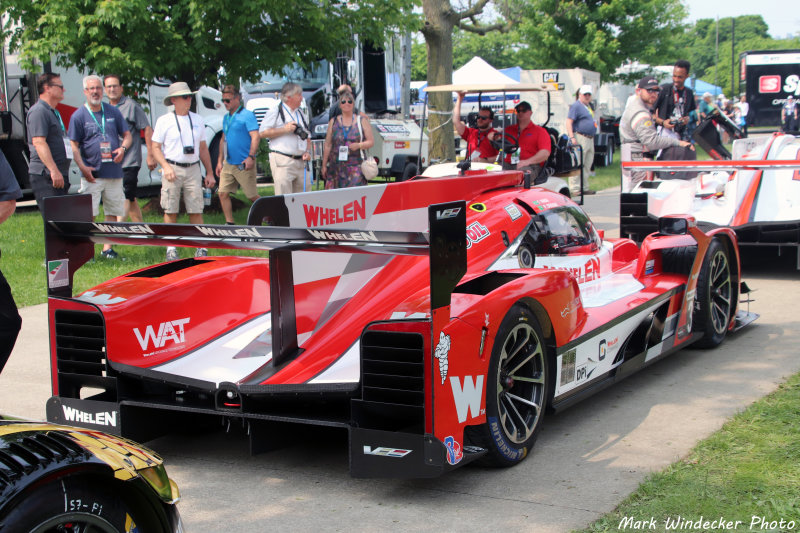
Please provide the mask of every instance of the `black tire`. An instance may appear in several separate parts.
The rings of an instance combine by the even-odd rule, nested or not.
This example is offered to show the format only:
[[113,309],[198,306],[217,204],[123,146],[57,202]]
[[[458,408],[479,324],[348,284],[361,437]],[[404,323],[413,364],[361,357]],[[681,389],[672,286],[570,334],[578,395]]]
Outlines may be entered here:
[[418,168],[416,163],[412,162],[408,162],[405,166],[402,175],[398,181],[403,181],[403,182],[416,176],[418,172]]
[[721,344],[727,333],[738,296],[734,281],[729,251],[720,240],[715,238],[711,243],[705,255],[697,282],[695,306],[692,329],[703,332],[703,337],[697,342],[697,346],[703,348],[711,348]]
[[608,166],[612,165],[613,161],[614,150],[614,146],[613,142],[608,142],[607,147],[607,149],[605,157],[605,165],[603,166]]
[[111,483],[105,478],[93,475],[59,477],[37,487],[23,498],[8,515],[0,519],[5,531],[22,531],[34,533],[50,533],[80,531],[91,531],[99,533],[118,533],[130,530],[130,519],[137,527],[136,531],[144,533],[160,533],[163,529],[153,510],[149,509],[142,496],[116,482]]
[[486,388],[486,408],[487,424],[474,429],[470,440],[489,451],[481,460],[481,464],[497,467],[509,467],[521,462],[527,455],[539,432],[549,396],[550,382],[550,363],[541,328],[530,310],[523,305],[515,304],[509,311],[500,325],[492,351]]

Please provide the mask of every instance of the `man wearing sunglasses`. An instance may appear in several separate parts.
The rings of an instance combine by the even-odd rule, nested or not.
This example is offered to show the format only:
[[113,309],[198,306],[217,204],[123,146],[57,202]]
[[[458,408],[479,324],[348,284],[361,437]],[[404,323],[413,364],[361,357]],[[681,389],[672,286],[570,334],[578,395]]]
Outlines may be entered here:
[[457,93],[457,98],[453,110],[453,123],[457,132],[467,143],[467,147],[465,158],[478,162],[493,163],[499,151],[491,145],[490,138],[490,134],[496,131],[492,126],[494,113],[491,108],[484,106],[479,109],[477,120],[477,128],[472,128],[466,125],[461,119],[461,106],[465,93],[462,91]]
[[[658,135],[652,112],[660,91],[658,81],[653,76],[646,76],[640,80],[637,86],[635,95],[630,98],[621,118],[620,124],[621,154],[622,161],[640,161],[653,160],[653,154],[659,150],[675,146],[694,148],[691,143],[676,138]],[[640,182],[647,178],[647,171],[632,172],[627,169],[623,169],[622,180],[622,192],[629,192]]]
[[250,201],[254,202],[258,197],[255,159],[260,141],[258,131],[259,127],[257,119],[253,112],[244,108],[238,88],[233,85],[226,85],[222,92],[222,101],[228,113],[223,119],[223,134],[220,144],[221,148],[216,169],[220,179],[218,192],[221,205],[227,224],[234,224],[232,204],[230,197],[240,186]]
[[42,198],[49,196],[66,195],[70,186],[68,173],[72,154],[71,144],[67,136],[65,126],[57,106],[64,98],[64,85],[59,75],[55,73],[46,73],[39,76],[37,80],[39,99],[29,110],[26,117],[28,142],[30,155],[29,168],[29,179],[38,205],[41,210]]

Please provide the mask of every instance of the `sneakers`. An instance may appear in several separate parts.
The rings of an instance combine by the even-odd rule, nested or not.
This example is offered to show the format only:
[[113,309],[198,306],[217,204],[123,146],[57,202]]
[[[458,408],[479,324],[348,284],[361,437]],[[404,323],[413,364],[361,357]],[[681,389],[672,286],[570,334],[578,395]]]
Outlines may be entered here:
[[206,248],[198,248],[195,254],[195,258],[205,257],[209,254],[208,253]]
[[179,259],[179,255],[176,248],[174,247],[167,247],[166,254],[166,261],[172,261],[177,260]]
[[107,250],[103,250],[101,253],[101,257],[107,259],[117,259],[119,258],[119,254],[111,248]]
[[596,194],[596,191],[591,189],[586,189],[588,190],[584,190],[583,193],[585,195],[592,195]]

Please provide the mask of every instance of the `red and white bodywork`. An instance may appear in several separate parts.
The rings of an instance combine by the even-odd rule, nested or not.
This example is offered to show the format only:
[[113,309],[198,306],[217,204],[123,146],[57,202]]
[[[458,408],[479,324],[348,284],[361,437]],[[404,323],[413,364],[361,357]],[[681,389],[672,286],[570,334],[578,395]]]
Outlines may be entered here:
[[[53,393],[47,418],[142,438],[159,434],[198,417],[237,418],[247,422],[254,452],[271,445],[296,423],[345,427],[350,433],[352,474],[360,476],[429,477],[478,458],[511,465],[527,455],[545,408],[565,406],[696,340],[715,345],[737,324],[739,272],[736,236],[727,228],[702,233],[690,217],[666,218],[663,234],[649,236],[640,248],[629,239],[603,240],[581,208],[563,195],[537,188],[523,189],[521,172],[508,171],[264,198],[253,204],[247,226],[92,223],[86,197],[48,199],[46,207]],[[72,276],[100,242],[189,246],[269,251],[268,257],[213,256],[162,263],[113,279],[79,295],[71,295]],[[507,366],[521,346],[532,352],[518,365]],[[719,310],[710,302],[720,292]]]

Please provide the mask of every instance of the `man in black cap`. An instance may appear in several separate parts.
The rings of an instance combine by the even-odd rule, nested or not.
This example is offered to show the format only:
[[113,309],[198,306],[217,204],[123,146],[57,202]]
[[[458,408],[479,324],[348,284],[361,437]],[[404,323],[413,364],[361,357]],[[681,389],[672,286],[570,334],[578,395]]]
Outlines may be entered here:
[[[651,76],[646,76],[637,83],[636,93],[629,101],[621,118],[620,124],[621,152],[622,161],[640,161],[653,159],[652,153],[672,146],[693,147],[689,142],[670,137],[658,135],[652,113],[652,109],[658,97],[660,91],[657,79]],[[623,169],[622,178],[622,192],[630,192],[637,184],[646,178],[648,172]]]

